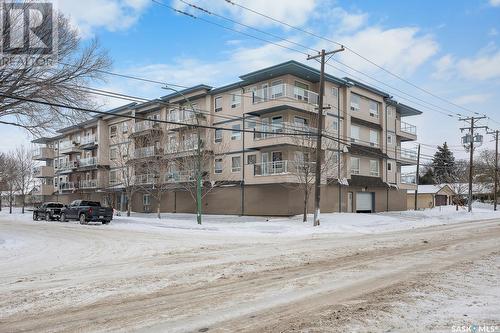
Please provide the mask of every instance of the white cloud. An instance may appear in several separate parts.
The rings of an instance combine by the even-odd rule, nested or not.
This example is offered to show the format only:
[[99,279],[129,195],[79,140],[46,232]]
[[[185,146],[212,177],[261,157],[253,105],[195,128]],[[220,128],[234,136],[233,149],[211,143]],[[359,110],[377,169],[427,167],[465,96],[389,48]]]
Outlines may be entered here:
[[468,79],[483,80],[498,78],[500,77],[500,50],[496,51],[497,52],[486,54],[481,54],[473,58],[466,58],[461,60],[457,62],[457,69],[460,75]]
[[492,96],[489,94],[470,94],[468,95],[464,95],[457,98],[453,101],[457,104],[465,106],[470,105],[476,106],[479,103],[483,103],[487,101]]
[[[333,40],[338,40],[378,64],[394,72],[404,75],[410,75],[421,65],[434,55],[438,50],[438,44],[431,35],[421,35],[418,28],[410,27],[403,27],[384,30],[379,27],[369,27],[350,35],[339,36]],[[343,62],[361,71],[372,71],[377,68],[367,62],[349,52],[344,52],[339,55]]]
[[368,14],[360,12],[356,13],[350,13],[340,7],[334,7],[330,12],[326,13],[322,13],[323,16],[327,16],[328,23],[335,22],[338,27],[337,32],[349,32],[357,30],[363,26],[367,22],[368,18]]
[[491,28],[488,33],[489,36],[497,36],[498,34],[498,32],[496,28]]
[[494,7],[496,7],[500,6],[500,0],[489,0],[489,4]]
[[81,1],[67,0],[63,0],[58,3],[58,7],[61,12],[68,16],[72,25],[78,29],[83,38],[91,36],[96,28],[104,28],[112,31],[123,30],[128,28],[134,24],[138,19],[147,6],[151,3],[149,0],[87,0]]
[[[242,4],[246,7],[261,13],[267,14],[278,20],[292,23],[294,25],[303,25],[309,18],[316,6],[315,0],[253,0]],[[203,0],[191,0],[190,2],[202,7],[208,10],[222,14],[230,14],[232,18],[242,23],[258,27],[277,25],[283,27],[279,24],[249,11],[223,1]],[[185,4],[178,0],[173,0],[173,6],[192,13],[199,16],[201,12],[190,8]]]
[[435,71],[432,75],[433,78],[439,79],[443,79],[450,78],[454,64],[455,60],[451,54],[446,54],[448,55],[443,56],[440,58],[434,63]]

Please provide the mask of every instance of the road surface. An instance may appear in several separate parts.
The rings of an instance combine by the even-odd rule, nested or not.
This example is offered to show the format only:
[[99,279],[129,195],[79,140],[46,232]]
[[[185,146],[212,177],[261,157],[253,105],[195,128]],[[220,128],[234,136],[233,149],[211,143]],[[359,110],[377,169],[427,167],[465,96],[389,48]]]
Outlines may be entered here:
[[[327,234],[283,237],[263,236],[228,237],[222,234],[207,232],[124,230],[98,225],[83,226],[73,223],[12,221],[0,216],[0,332],[99,332],[122,331],[157,332],[338,332],[419,331],[425,325],[426,330],[451,331],[452,325],[471,323],[472,320],[500,324],[498,297],[500,258],[500,220],[483,220],[367,235]],[[469,306],[467,302],[481,293],[494,294],[493,300]],[[456,305],[446,315],[441,311],[452,302]]]

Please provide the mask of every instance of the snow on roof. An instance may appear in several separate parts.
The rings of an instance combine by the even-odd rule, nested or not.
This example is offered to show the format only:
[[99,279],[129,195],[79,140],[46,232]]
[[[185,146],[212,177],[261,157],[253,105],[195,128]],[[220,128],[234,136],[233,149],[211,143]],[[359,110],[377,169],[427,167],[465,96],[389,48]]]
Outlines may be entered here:
[[[445,184],[437,184],[435,185],[418,185],[418,193],[421,194],[435,194],[442,190],[445,187],[449,185]],[[414,193],[414,190],[412,189],[408,190],[407,189],[407,193],[412,194]]]

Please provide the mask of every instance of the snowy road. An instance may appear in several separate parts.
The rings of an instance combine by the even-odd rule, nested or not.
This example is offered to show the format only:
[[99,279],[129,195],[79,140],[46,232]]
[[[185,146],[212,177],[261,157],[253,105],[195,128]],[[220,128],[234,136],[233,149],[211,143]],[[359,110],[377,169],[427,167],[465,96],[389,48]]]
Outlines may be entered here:
[[[237,233],[219,232],[210,228],[193,230],[155,225],[147,227],[116,223],[109,226],[38,222],[8,218],[0,215],[0,332],[95,332],[118,331],[175,332],[233,332],[237,331],[274,332],[300,330],[320,332],[329,331],[393,331],[420,330],[423,322],[428,330],[451,331],[452,325],[479,323],[499,323],[500,220],[481,220],[373,233],[313,233],[309,234]],[[472,308],[468,305],[475,296],[476,302]],[[446,306],[450,309],[446,315],[441,315]]]

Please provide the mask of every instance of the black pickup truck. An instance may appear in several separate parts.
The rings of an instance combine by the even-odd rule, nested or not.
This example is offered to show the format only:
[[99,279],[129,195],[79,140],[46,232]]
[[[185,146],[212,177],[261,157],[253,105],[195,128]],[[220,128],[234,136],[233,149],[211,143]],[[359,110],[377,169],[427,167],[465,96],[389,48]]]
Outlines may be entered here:
[[68,206],[62,209],[61,214],[60,221],[63,222],[70,220],[79,220],[80,224],[88,224],[88,222],[101,222],[104,224],[109,224],[112,219],[113,215],[113,209],[108,207],[101,207],[100,202],[94,201],[79,200],[75,200]]
[[64,207],[65,206],[61,203],[53,202],[47,202],[42,204],[38,207],[33,210],[33,220],[36,221],[40,219],[44,219],[47,221],[56,220],[60,219],[61,211]]

